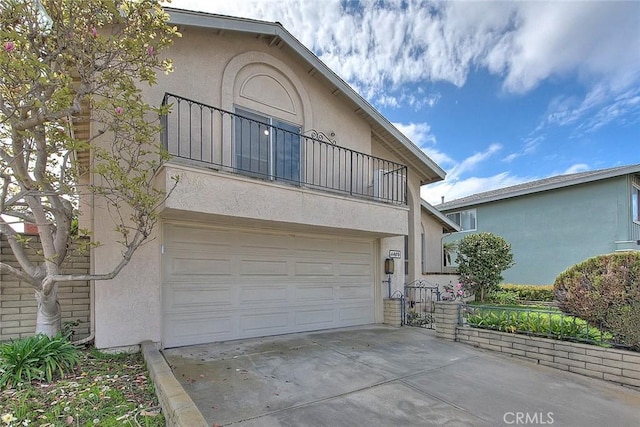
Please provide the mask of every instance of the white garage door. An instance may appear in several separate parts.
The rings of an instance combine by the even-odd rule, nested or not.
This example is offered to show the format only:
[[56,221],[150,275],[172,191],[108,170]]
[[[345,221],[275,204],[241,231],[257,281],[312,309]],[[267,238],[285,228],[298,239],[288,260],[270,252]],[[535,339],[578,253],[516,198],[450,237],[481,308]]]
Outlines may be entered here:
[[374,241],[366,239],[348,239],[331,236],[317,236],[275,233],[249,229],[235,230],[166,223],[164,227],[163,280],[163,329],[164,347],[170,347],[235,339],[374,323]]

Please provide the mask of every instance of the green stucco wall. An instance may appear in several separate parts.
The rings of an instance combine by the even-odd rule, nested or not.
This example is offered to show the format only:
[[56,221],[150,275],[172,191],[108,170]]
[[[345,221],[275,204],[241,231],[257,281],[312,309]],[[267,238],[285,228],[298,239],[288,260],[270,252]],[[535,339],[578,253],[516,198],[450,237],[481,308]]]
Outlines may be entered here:
[[[516,265],[503,273],[504,283],[539,284],[552,284],[557,275],[572,265],[592,256],[616,251],[615,241],[629,240],[629,200],[630,196],[627,176],[615,178],[493,202],[463,209],[476,209],[477,221],[477,232],[490,232],[501,236],[511,243]],[[447,241],[458,240],[468,233],[462,232],[450,236]],[[454,212],[461,209],[453,209],[445,212]]]

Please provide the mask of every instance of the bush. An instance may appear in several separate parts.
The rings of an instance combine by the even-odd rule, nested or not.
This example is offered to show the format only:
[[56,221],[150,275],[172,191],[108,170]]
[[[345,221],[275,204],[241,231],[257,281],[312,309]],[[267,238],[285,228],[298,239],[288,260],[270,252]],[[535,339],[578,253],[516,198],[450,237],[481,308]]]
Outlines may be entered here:
[[516,293],[500,289],[490,292],[486,298],[487,302],[493,303],[501,305],[516,305],[519,303],[519,299]]
[[511,245],[501,237],[490,233],[484,232],[465,236],[458,245],[458,255],[456,259],[461,283],[465,286],[465,290],[476,295],[476,300],[483,301],[490,291],[495,290],[502,279],[501,272],[514,265]]
[[25,339],[16,340],[0,345],[0,389],[17,385],[22,382],[30,382],[34,380],[45,380],[50,383],[56,374],[62,376],[76,366],[79,360],[79,351],[65,338],[61,336],[51,338],[45,335],[36,335]]
[[599,256],[591,258],[570,268],[558,276],[554,285],[554,290],[560,309],[567,313],[580,317],[592,325],[608,331],[614,336],[614,340],[636,350],[640,350],[640,334],[638,326],[640,319],[640,252],[625,252]]
[[517,300],[522,301],[536,301],[551,302],[554,298],[554,285],[532,285],[510,284],[503,284],[499,286],[500,291],[506,292],[514,294]]

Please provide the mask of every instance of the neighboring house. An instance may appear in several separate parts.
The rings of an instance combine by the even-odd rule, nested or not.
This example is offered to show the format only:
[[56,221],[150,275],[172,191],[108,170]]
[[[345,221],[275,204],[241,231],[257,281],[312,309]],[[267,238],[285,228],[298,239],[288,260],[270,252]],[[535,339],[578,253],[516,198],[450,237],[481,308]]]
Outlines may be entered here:
[[468,233],[489,232],[502,236],[511,244],[516,265],[503,273],[504,281],[508,283],[535,284],[552,284],[558,274],[574,264],[596,255],[627,250],[640,250],[640,164],[558,176],[482,193],[451,201],[435,206],[448,217],[461,226],[463,231],[447,238],[447,242],[458,240]]
[[[175,73],[159,76],[158,86],[143,89],[147,102],[172,104],[172,111],[163,122],[165,130],[161,140],[173,157],[158,176],[159,185],[170,185],[172,175],[180,175],[180,182],[161,208],[161,218],[152,240],[137,251],[129,265],[112,281],[95,284],[93,301],[95,343],[98,348],[129,347],[148,339],[166,347],[383,322],[383,299],[388,297],[384,264],[390,250],[403,250],[406,235],[409,256],[406,263],[396,260],[391,292],[402,291],[404,282],[419,279],[424,271],[422,246],[428,250],[427,270],[439,271],[442,224],[451,227],[447,220],[425,208],[420,199],[420,186],[444,179],[445,172],[279,24],[167,8],[172,20],[182,34],[166,54],[174,60]],[[102,245],[92,252],[92,269],[98,273],[109,270],[121,255],[106,211],[98,200],[91,211],[84,209],[82,222]],[[437,226],[432,228],[429,215],[435,215]]]

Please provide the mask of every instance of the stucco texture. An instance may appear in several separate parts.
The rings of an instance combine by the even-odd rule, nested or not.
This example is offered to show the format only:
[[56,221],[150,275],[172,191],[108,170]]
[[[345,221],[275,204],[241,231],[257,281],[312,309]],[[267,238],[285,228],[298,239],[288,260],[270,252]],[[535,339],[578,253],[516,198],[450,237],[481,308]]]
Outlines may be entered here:
[[[287,46],[269,45],[266,40],[233,32],[218,33],[194,28],[183,28],[182,36],[166,54],[174,59],[175,71],[169,75],[160,75],[156,86],[143,88],[145,100],[158,106],[166,92],[231,111],[238,107],[267,114],[300,127],[302,133],[312,129],[334,135],[337,145],[361,152],[401,161],[383,140],[372,138],[371,126],[348,104],[333,94],[331,85],[317,73],[309,73],[307,65]],[[382,292],[383,264],[389,249],[403,249],[403,235],[410,235],[410,270],[405,277],[403,263],[399,262],[392,280],[394,289],[400,290],[405,279],[414,280],[422,273],[419,251],[421,226],[419,189],[421,172],[408,168],[409,206],[395,206],[235,175],[223,170],[207,170],[198,165],[169,163],[158,178],[162,187],[173,175],[181,175],[181,180],[162,208],[161,217],[221,225],[226,223],[261,228],[290,229],[310,233],[339,233],[376,238],[377,270],[374,275],[376,293]],[[161,232],[156,230],[150,241],[139,249],[128,266],[115,279],[96,285],[95,300],[96,344],[97,348],[133,346],[145,341],[162,342],[162,245]],[[91,227],[101,246],[93,252],[94,272],[107,272],[119,259],[121,251],[107,210],[97,200]],[[225,124],[213,130],[213,159],[232,161],[232,128]],[[376,322],[382,322],[381,297],[377,299]]]

